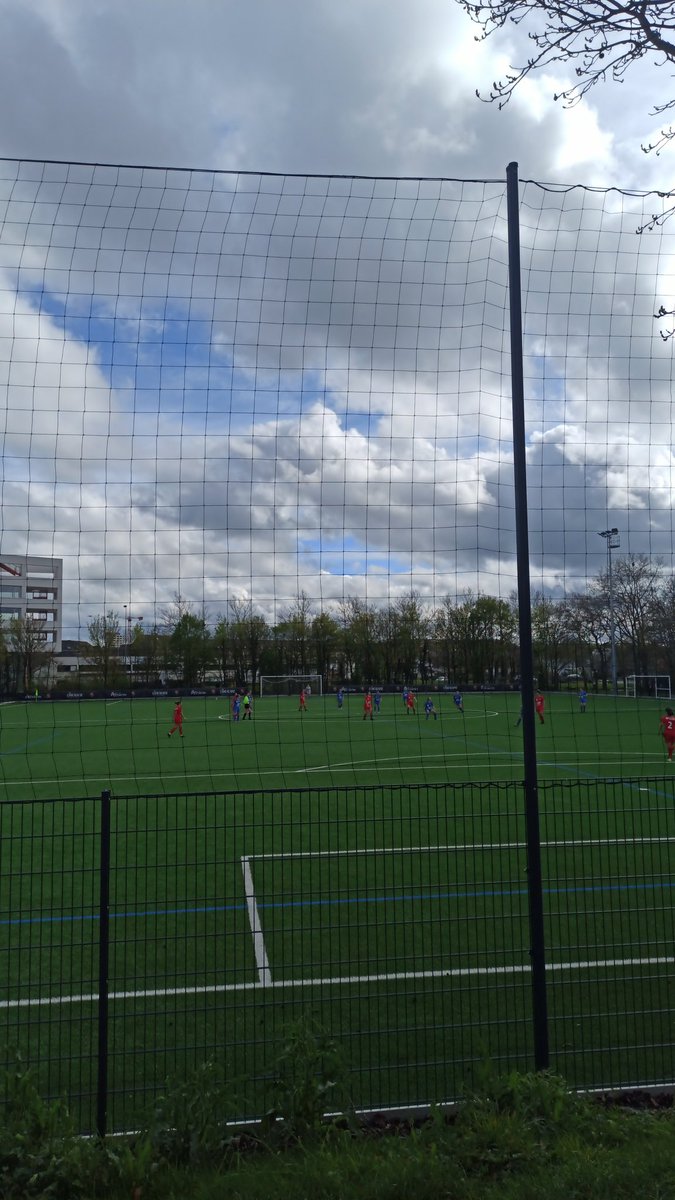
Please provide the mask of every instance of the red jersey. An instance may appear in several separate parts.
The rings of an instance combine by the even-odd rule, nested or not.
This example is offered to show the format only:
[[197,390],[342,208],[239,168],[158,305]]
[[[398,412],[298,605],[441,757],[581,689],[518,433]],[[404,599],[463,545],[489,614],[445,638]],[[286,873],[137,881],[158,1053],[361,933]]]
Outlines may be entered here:
[[373,702],[372,697],[368,692],[364,699],[364,711],[371,711]]
[[179,702],[175,707],[173,717],[174,723],[178,725],[182,724],[183,718],[182,706]]
[[407,707],[411,709],[415,707],[415,698],[413,693],[409,692],[406,698],[406,703]]
[[660,724],[662,728],[662,734],[666,741],[675,741],[675,716],[671,716],[663,715],[660,720]]
[[537,695],[535,698],[535,707],[537,712],[539,713],[543,712],[545,704],[545,699],[543,695]]

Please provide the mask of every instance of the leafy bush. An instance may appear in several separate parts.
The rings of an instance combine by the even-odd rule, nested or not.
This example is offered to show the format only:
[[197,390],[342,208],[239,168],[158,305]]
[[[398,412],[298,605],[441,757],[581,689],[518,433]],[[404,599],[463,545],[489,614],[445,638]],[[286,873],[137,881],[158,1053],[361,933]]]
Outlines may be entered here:
[[[280,1132],[288,1140],[299,1141],[325,1133],[329,1129],[335,1129],[335,1121],[327,1125],[326,1114],[340,1104],[340,1096],[345,1093],[347,1070],[339,1044],[310,1014],[303,1014],[288,1030],[274,1066],[272,1089],[273,1105],[263,1121],[263,1130],[267,1135],[272,1131]],[[350,1103],[343,1105],[346,1111],[340,1116],[341,1123],[353,1123],[353,1111]]]
[[157,1098],[142,1138],[151,1147],[153,1161],[186,1166],[207,1162],[219,1166],[231,1151],[233,1144],[232,1130],[227,1126],[227,1114],[232,1111],[233,1097],[214,1062],[206,1062],[198,1067],[184,1079],[169,1085]]
[[48,1103],[40,1097],[30,1072],[17,1060],[16,1068],[5,1075],[2,1086],[3,1101],[0,1123],[0,1195],[5,1199],[38,1197],[56,1200],[83,1195],[94,1173],[94,1150],[91,1142],[78,1137],[66,1106],[60,1099]]

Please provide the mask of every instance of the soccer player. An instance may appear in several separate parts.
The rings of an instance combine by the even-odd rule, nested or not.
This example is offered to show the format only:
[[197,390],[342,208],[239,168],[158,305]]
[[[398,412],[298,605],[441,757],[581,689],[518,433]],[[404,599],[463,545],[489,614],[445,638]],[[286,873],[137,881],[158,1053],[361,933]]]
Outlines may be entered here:
[[248,692],[244,697],[243,704],[244,702],[244,709],[243,720],[249,719],[250,721],[252,718],[252,700],[251,696]]
[[179,699],[175,704],[173,716],[173,725],[168,735],[169,739],[177,730],[181,738],[183,737],[183,718],[182,701]]
[[299,711],[304,713],[307,709],[306,698],[306,692],[304,688],[302,688],[300,693],[299,702]]
[[463,701],[463,697],[461,692],[458,690],[453,694],[453,699],[454,703],[458,710],[464,715]]
[[241,699],[239,693],[235,692],[232,703],[232,720],[235,722],[239,722],[240,716],[240,707]]
[[369,719],[373,721],[373,697],[369,689],[364,696],[363,715],[363,720]]
[[375,689],[374,700],[375,712],[378,713],[380,712],[381,703],[382,695],[381,689]]
[[660,718],[660,725],[659,730],[664,740],[667,753],[667,759],[671,764],[673,761],[673,751],[675,747],[675,715],[671,708],[666,708],[665,715]]
[[427,721],[432,714],[435,721],[438,716],[433,702],[430,697],[427,697],[424,708],[425,708],[425,718]]
[[545,723],[544,713],[545,705],[545,698],[541,692],[537,691],[535,698],[535,709],[539,719],[540,725]]
[[408,700],[409,690],[407,686],[404,686],[403,690],[402,695],[404,706],[407,711],[408,704]]
[[580,712],[586,714],[587,698],[588,700],[587,692],[585,688],[581,688],[579,692],[579,700]]
[[406,699],[406,715],[415,715],[416,710],[415,707],[415,697],[414,693],[412,689],[408,689]]
[[344,688],[340,687],[337,693],[337,701],[338,707],[340,710],[343,706],[344,698]]

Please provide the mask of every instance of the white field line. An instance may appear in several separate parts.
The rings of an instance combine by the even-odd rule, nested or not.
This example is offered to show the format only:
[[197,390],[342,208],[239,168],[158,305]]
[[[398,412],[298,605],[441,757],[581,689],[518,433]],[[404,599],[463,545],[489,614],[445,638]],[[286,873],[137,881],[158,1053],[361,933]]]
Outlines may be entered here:
[[241,862],[249,921],[253,938],[254,951],[259,980],[259,984],[264,987],[272,985],[271,972],[267,955],[255,894],[250,865],[250,860],[248,856],[242,856]]
[[[293,776],[316,773],[347,774],[363,769],[376,771],[380,774],[389,771],[409,772],[423,770],[430,772],[449,768],[460,767],[470,760],[476,765],[499,765],[517,770],[521,762],[514,762],[512,753],[505,751],[483,756],[466,752],[414,756],[414,760],[409,766],[400,760],[380,759],[361,760],[356,763],[328,764],[304,768],[285,768],[281,766],[264,770],[256,769],[216,770],[143,774],[110,775],[106,777],[110,784],[128,782],[139,783],[158,780],[165,784],[170,781],[190,779],[222,780],[249,777],[260,779],[269,776],[286,779]],[[90,784],[100,785],[100,776],[77,776],[73,777],[31,778],[0,781],[0,789],[76,784],[84,786]],[[605,759],[594,757],[588,752],[591,761],[587,765],[616,767],[617,773],[621,767],[632,763],[643,768],[648,763],[664,763],[663,755],[647,752],[638,756],[616,756]],[[549,754],[542,765],[557,766],[553,756]],[[576,764],[571,761],[563,761],[562,766],[572,769]],[[638,779],[625,779],[626,784],[637,783]],[[569,760],[570,756],[561,751],[561,758]],[[586,781],[582,778],[576,781],[581,785]],[[436,763],[430,762],[432,758],[441,759]],[[578,756],[580,760],[586,752],[581,752]],[[664,773],[664,779],[673,777]],[[489,786],[490,780],[481,783]],[[515,784],[519,780],[507,780]],[[271,790],[280,790],[278,785]],[[591,783],[599,782],[592,778]]]
[[[108,993],[108,1002],[216,994],[273,989],[286,989],[360,985],[378,983],[401,982],[428,979],[442,979],[530,975],[531,964],[516,964],[509,966],[475,967],[421,971],[400,972],[277,980],[266,982],[261,980],[240,983],[171,988],[128,990]],[[547,964],[546,970],[550,972],[579,971],[675,964],[675,956],[654,956],[642,958],[633,957],[554,963]],[[52,996],[0,1001],[0,1010],[12,1010],[33,1007],[56,1007],[63,1005],[98,1003],[99,997],[97,993],[62,996]]]
[[[373,856],[380,856],[390,854],[408,854],[423,853],[496,851],[528,848],[525,840],[511,842],[460,844],[420,846],[359,848],[341,850],[269,852],[249,856],[255,861],[262,860],[317,858]],[[542,849],[552,849],[584,847],[649,845],[675,842],[675,836],[648,836],[636,838],[577,839],[541,841],[540,845]]]

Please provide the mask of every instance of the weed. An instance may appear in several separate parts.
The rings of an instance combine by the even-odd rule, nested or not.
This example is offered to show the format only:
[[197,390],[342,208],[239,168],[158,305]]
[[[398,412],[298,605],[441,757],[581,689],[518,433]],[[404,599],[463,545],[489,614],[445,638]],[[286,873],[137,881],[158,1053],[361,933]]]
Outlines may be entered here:
[[[274,1067],[272,1090],[273,1106],[266,1115],[262,1129],[263,1134],[280,1131],[286,1140],[295,1141],[326,1134],[327,1130],[336,1130],[336,1122],[326,1123],[326,1114],[340,1104],[339,1095],[344,1092],[347,1070],[341,1049],[337,1041],[309,1014],[303,1014],[288,1030]],[[352,1105],[346,1104],[346,1112],[341,1118],[341,1124],[354,1122]]]

